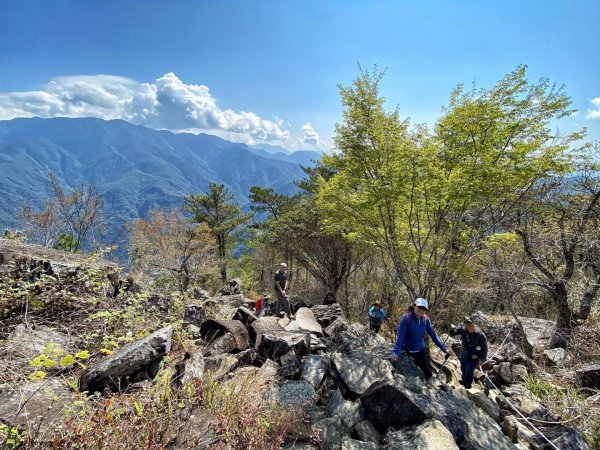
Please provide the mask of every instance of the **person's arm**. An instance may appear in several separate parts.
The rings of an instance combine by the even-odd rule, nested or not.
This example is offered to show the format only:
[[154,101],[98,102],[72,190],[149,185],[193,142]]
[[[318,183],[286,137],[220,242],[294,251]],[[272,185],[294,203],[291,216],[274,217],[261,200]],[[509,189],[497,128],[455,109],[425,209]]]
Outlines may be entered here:
[[397,338],[392,352],[392,356],[397,358],[400,354],[407,330],[406,316],[403,316],[400,321],[397,332]]
[[481,343],[482,351],[480,361],[481,364],[487,360],[488,348],[487,339],[484,333],[480,331],[481,335]]
[[283,289],[278,278],[277,274],[275,274],[275,285],[278,291],[282,294],[286,293],[285,292],[285,289]]
[[433,328],[429,319],[427,319],[426,330],[437,346],[445,353],[449,353],[447,349],[443,343],[441,341],[435,332]]
[[370,317],[374,317],[373,316],[374,307],[373,306],[369,309],[369,313],[368,311]]

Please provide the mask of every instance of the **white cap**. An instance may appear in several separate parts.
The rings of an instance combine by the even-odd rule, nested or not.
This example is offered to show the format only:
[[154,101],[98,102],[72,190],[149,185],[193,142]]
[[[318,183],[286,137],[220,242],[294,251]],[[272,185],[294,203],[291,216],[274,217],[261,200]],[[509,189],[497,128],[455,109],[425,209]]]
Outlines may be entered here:
[[414,306],[420,306],[425,308],[428,309],[428,301],[424,298],[416,298],[414,302]]
[[283,261],[280,265],[280,267],[284,267],[287,268],[287,264],[284,262]]

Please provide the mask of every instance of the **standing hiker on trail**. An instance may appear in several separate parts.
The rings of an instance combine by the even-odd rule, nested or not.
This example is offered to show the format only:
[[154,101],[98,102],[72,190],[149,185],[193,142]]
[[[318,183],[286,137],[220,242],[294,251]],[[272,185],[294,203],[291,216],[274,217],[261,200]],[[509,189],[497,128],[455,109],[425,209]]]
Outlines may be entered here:
[[446,358],[450,357],[450,352],[440,340],[433,328],[430,320],[426,313],[428,310],[428,303],[426,299],[422,298],[417,298],[406,314],[401,319],[397,331],[397,337],[395,345],[392,351],[391,362],[394,363],[398,360],[401,350],[405,350],[413,359],[416,365],[423,371],[426,381],[432,377],[432,372],[429,363],[428,349],[425,340],[425,333],[428,333],[438,347],[446,354]]
[[281,310],[284,309],[289,319],[293,320],[294,316],[291,314],[291,310],[288,295],[287,297],[286,291],[288,290],[289,286],[288,278],[286,274],[287,268],[287,263],[281,263],[279,270],[275,273],[274,278],[274,289],[277,300],[276,305],[276,316],[280,317]]
[[473,374],[475,369],[481,366],[482,362],[486,361],[488,349],[487,339],[483,331],[475,327],[473,320],[468,316],[464,318],[463,326],[457,328],[452,326],[449,334],[452,336],[461,335],[461,347],[460,358],[462,377],[460,383],[467,389],[471,388],[473,380]]
[[388,319],[387,318],[384,311],[381,307],[380,303],[376,302],[375,301],[369,310],[369,315],[370,329],[376,333],[378,333],[382,324],[384,319]]

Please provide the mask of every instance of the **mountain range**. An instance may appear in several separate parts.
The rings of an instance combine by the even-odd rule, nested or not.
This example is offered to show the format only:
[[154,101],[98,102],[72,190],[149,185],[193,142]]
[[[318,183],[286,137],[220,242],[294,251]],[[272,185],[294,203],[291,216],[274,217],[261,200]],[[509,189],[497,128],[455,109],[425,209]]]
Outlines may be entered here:
[[270,187],[277,193],[290,194],[297,191],[295,182],[305,177],[300,165],[312,166],[322,153],[314,151],[298,151],[292,153],[280,147],[267,145],[249,146],[206,134],[173,133],[132,124],[122,120],[105,120],[93,118],[21,118],[0,122],[0,227],[15,227],[15,214],[26,199],[36,208],[41,207],[49,192],[47,172],[52,171],[62,185],[67,189],[94,182],[105,203],[104,214],[110,223],[118,224],[123,221],[145,216],[149,209],[179,207],[185,195],[207,192],[209,183],[225,184],[240,206],[245,209],[249,206],[250,186]]

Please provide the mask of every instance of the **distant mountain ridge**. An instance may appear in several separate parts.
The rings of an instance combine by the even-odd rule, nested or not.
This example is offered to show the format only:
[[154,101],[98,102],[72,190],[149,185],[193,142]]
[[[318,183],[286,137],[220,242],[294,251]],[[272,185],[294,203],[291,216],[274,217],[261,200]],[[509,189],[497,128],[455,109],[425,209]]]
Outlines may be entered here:
[[311,166],[320,156],[320,152],[272,153],[210,135],[177,134],[167,131],[160,131],[118,120],[107,121],[94,118],[22,118],[0,122],[0,227],[14,227],[14,215],[26,199],[37,208],[48,194],[47,171],[51,170],[65,187],[74,187],[81,183],[95,183],[105,201],[105,214],[110,221],[119,222],[145,216],[150,208],[179,207],[187,194],[206,192],[210,182],[225,184],[242,207],[248,207],[249,188],[254,185],[273,188],[276,192],[288,194],[298,191],[294,183],[305,176],[299,165]]

